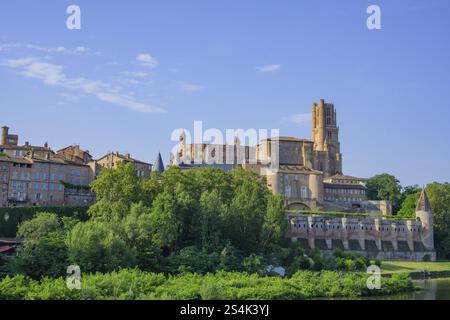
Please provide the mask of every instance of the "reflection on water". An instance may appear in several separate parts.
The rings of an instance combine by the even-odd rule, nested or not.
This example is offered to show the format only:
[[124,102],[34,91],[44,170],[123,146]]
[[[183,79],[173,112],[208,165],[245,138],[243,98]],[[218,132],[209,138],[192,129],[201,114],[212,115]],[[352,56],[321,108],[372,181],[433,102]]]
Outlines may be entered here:
[[450,278],[443,278],[441,279],[417,280],[416,279],[415,284],[422,288],[421,290],[406,293],[387,296],[373,296],[369,297],[345,298],[325,298],[325,300],[450,300]]
[[376,300],[450,300],[450,278],[445,278],[439,279],[419,280],[414,282],[423,289],[422,290],[414,292],[407,293],[394,295],[390,296],[374,297],[365,298],[371,300],[375,299]]

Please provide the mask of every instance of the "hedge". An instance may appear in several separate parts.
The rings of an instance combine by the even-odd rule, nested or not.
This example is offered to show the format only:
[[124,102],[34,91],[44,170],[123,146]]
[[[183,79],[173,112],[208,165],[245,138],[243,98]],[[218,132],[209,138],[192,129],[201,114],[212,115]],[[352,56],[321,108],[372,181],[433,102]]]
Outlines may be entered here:
[[18,226],[21,222],[33,218],[34,215],[40,212],[51,212],[56,214],[60,216],[72,216],[79,219],[83,221],[87,220],[88,216],[87,211],[89,207],[79,207],[62,206],[58,207],[16,207],[0,208],[0,237],[11,238],[15,238]]

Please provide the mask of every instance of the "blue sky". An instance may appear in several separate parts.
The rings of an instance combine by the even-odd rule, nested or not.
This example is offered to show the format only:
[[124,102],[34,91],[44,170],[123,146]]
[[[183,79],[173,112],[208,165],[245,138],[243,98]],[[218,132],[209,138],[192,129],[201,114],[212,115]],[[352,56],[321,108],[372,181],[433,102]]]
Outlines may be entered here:
[[[322,98],[334,103],[337,109],[345,173],[365,177],[384,172],[393,173],[404,185],[450,181],[450,89],[450,2],[446,0],[416,1],[263,1],[259,0],[233,1],[218,0],[174,1],[107,1],[63,0],[29,1],[17,0],[2,3],[0,14],[0,125],[9,125],[13,133],[18,133],[22,143],[43,144],[46,140],[54,150],[76,142],[98,157],[109,151],[129,152],[138,159],[153,162],[159,150],[166,160],[174,143],[169,139],[173,130],[182,127],[192,130],[194,120],[203,120],[205,128],[279,128],[282,135],[309,138],[311,127],[309,117],[312,103]],[[72,4],[80,5],[82,15],[82,30],[66,29],[66,8]],[[381,7],[382,30],[368,30],[366,9],[371,3]]]

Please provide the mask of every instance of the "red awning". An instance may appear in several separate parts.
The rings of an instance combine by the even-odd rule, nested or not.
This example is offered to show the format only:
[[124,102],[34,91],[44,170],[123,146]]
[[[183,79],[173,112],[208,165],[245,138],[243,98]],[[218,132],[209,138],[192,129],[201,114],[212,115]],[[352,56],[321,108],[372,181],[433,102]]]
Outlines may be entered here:
[[0,246],[0,253],[6,253],[14,249],[15,248],[17,247],[15,246]]

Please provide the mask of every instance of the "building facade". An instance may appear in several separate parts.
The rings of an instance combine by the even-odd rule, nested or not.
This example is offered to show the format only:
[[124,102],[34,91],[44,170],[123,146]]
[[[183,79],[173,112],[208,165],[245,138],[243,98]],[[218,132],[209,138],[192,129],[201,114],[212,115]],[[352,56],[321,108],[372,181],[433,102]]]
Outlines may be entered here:
[[149,177],[152,171],[152,164],[148,163],[132,158],[129,153],[123,154],[118,153],[120,152],[111,152],[96,160],[92,160],[89,164],[96,178],[103,168],[108,168],[112,169],[117,168],[120,163],[131,163],[134,167],[138,176],[141,177]]
[[47,143],[42,146],[32,146],[27,142],[22,147],[18,144],[20,136],[9,134],[9,127],[3,127],[0,149],[0,177],[1,183],[0,206],[59,206],[63,205],[84,206],[92,204],[95,200],[95,195],[89,191],[89,184],[93,181],[94,177],[90,167],[85,160],[89,160],[88,156],[83,159],[83,152],[78,146],[65,148],[56,153],[48,147]]
[[2,206],[48,206],[71,205],[90,205],[95,201],[95,197],[92,193],[88,191],[88,187],[93,178],[91,171],[89,166],[69,163],[57,157],[41,157],[31,154],[26,157],[21,158],[5,157],[0,161],[1,166],[9,167],[8,176],[3,183],[7,195],[2,197]]

